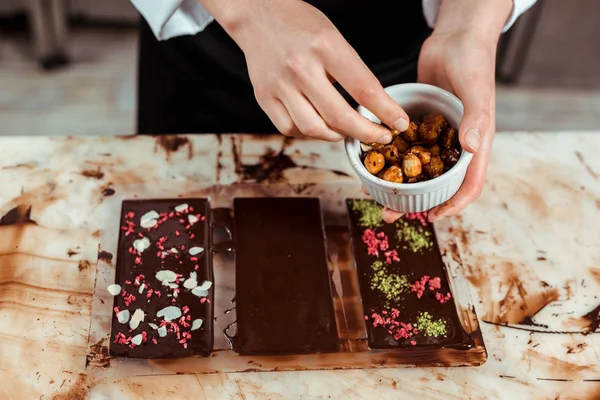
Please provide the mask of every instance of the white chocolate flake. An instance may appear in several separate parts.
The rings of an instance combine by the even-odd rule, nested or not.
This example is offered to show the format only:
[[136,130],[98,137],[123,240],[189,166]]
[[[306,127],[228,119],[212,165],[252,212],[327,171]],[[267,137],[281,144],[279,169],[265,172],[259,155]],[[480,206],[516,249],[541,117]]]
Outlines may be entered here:
[[137,334],[139,335],[135,335],[131,340],[132,343],[136,345],[140,345],[142,342],[143,338],[141,334]]
[[145,313],[140,309],[136,309],[129,323],[131,329],[133,330],[137,329],[139,325],[145,318]]
[[165,337],[167,334],[167,330],[166,326],[162,326],[158,328],[157,331],[159,335],[159,337]]
[[138,294],[142,294],[146,286],[144,283],[142,283],[139,288],[138,292],[140,293]]
[[191,214],[188,215],[188,220],[190,224],[194,224],[194,223],[198,222],[199,218],[192,214]]
[[142,215],[142,216],[140,220],[140,226],[143,228],[149,228],[153,227],[157,224],[159,216],[159,215],[156,211],[152,210]]
[[182,313],[180,308],[175,306],[168,306],[158,311],[156,315],[160,318],[164,318],[164,320],[169,322],[180,317],[181,317]]
[[194,288],[198,285],[197,280],[197,276],[196,272],[191,272],[190,274],[190,278],[187,279],[183,284],[183,285],[185,288],[190,290]]
[[175,211],[178,212],[183,212],[187,210],[188,208],[189,207],[187,203],[183,203],[175,207]]
[[137,251],[141,253],[143,252],[150,247],[150,241],[148,238],[144,237],[143,238],[137,239],[133,242],[133,246]]
[[205,281],[198,287],[204,290],[209,290],[212,286],[212,282],[207,280]]
[[208,294],[208,290],[203,289],[199,286],[197,287],[196,287],[191,291],[193,295],[200,297],[207,297],[209,293]]
[[202,325],[203,324],[203,320],[201,319],[196,319],[192,322],[191,331],[193,331],[199,329]]
[[193,247],[189,249],[189,254],[193,256],[194,256],[203,252],[204,250],[204,248],[200,247]]
[[148,325],[153,329],[155,330],[158,329],[158,325],[157,325],[153,323],[149,323]]
[[114,296],[118,295],[121,293],[122,287],[118,284],[112,284],[108,286],[107,289],[110,294]]
[[118,322],[122,324],[126,324],[129,320],[130,318],[130,314],[129,310],[123,310],[117,313],[117,318]]
[[166,280],[167,284],[170,282],[174,282],[177,280],[177,276],[175,272],[168,270],[162,270],[157,272],[155,276],[157,280],[161,281],[165,286],[165,282]]

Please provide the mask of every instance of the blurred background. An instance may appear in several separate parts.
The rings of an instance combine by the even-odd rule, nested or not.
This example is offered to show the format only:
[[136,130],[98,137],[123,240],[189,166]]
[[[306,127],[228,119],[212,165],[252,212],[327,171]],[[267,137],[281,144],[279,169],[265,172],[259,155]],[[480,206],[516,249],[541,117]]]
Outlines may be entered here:
[[[127,135],[135,132],[138,13],[127,0],[0,0],[0,134],[9,135],[37,134],[52,135]],[[529,10],[501,40],[498,53],[497,123],[499,131],[542,130],[546,131],[598,129],[600,122],[600,0],[539,0],[535,7]]]

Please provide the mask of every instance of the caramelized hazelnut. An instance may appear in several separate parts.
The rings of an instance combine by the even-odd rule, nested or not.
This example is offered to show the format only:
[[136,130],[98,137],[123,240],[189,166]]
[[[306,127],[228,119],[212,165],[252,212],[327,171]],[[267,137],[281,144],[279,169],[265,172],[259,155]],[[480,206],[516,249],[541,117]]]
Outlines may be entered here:
[[454,148],[446,148],[442,151],[441,155],[441,159],[446,166],[451,168],[452,167],[457,163],[460,156],[460,151]]
[[417,177],[422,171],[422,166],[421,162],[417,156],[408,152],[404,157],[402,164],[404,175],[409,178]]
[[439,156],[433,156],[431,159],[430,163],[424,166],[423,169],[425,173],[429,178],[433,178],[437,177],[443,173],[444,171],[444,164]]
[[397,149],[400,153],[404,154],[410,147],[411,146],[409,142],[407,142],[401,135],[396,137],[395,137],[392,143]]
[[393,145],[385,145],[381,150],[382,154],[384,155],[385,161],[389,164],[395,164],[399,162],[400,160],[400,155],[398,149]]
[[401,132],[395,129],[391,129],[390,132],[391,130],[392,138],[393,138],[397,137]]
[[403,183],[404,179],[404,176],[401,168],[397,165],[392,165],[378,175],[381,179],[383,179],[387,181],[398,183]]
[[439,114],[427,114],[423,116],[423,122],[428,123],[433,123],[443,128],[445,128],[448,124],[447,120],[445,119],[443,115]]
[[408,150],[410,151],[407,152],[417,156],[421,162],[422,165],[425,165],[429,163],[431,158],[431,154],[430,151],[421,146],[415,146]]
[[385,145],[378,143],[367,143],[361,142],[361,149],[366,152],[372,149],[380,149]]
[[403,132],[402,133],[403,138],[410,143],[414,143],[419,141],[419,137],[418,126],[416,123],[411,121],[407,130]]
[[429,152],[430,150],[431,156],[439,156],[441,153],[441,149],[439,145],[437,144],[435,144],[428,147]]
[[424,142],[427,144],[435,144],[438,139],[440,135],[441,128],[429,122],[425,122],[419,126],[419,136],[422,142]]
[[411,178],[409,178],[408,183],[415,183],[425,181],[427,180],[427,178],[424,174],[420,174],[419,176]]
[[385,160],[384,156],[381,151],[376,149],[371,149],[366,155],[364,160],[364,164],[366,168],[371,174],[375,175],[379,173],[383,169],[385,165]]
[[441,133],[439,143],[442,147],[446,147],[459,148],[459,144],[458,131],[454,128],[448,128]]

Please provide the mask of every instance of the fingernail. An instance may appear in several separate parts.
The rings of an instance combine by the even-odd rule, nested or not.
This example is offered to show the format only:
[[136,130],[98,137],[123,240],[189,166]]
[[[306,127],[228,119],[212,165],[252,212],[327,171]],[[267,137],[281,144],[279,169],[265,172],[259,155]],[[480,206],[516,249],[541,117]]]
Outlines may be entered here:
[[377,140],[377,143],[383,144],[387,144],[391,142],[392,138],[391,133],[387,133],[383,135]]
[[401,117],[393,124],[394,129],[399,130],[397,131],[403,132],[407,130],[409,126],[409,121]]
[[480,136],[477,130],[476,130],[472,128],[466,132],[465,136],[465,140],[468,146],[470,146],[474,151],[478,151],[480,144]]

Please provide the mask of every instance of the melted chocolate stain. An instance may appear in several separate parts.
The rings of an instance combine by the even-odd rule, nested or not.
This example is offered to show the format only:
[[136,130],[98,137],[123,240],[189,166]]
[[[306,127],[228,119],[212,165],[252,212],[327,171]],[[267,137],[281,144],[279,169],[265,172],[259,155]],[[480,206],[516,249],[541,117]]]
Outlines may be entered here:
[[297,167],[296,163],[287,155],[283,153],[283,150],[277,153],[273,149],[268,149],[266,153],[260,157],[259,163],[251,165],[241,164],[241,170],[236,171],[242,175],[244,180],[253,180],[259,183],[266,181],[272,183],[283,180],[283,172],[287,169]]
[[157,138],[157,143],[167,152],[176,152],[183,146],[189,143],[189,139],[185,137],[177,136],[161,136]]
[[319,200],[314,198],[236,198],[234,202],[235,227],[234,232],[236,259],[236,293],[237,335],[232,341],[235,350],[241,354],[250,355],[297,354],[334,352],[339,350],[339,346],[325,248],[323,225]]
[[[145,312],[145,318],[136,330],[131,332],[128,324],[120,324],[113,311],[110,352],[116,356],[139,358],[171,358],[195,355],[209,356],[213,346],[213,302],[214,284],[209,290],[208,302],[202,303],[200,298],[184,287],[180,278],[188,279],[191,272],[196,272],[198,286],[207,280],[213,282],[212,265],[210,254],[209,217],[204,221],[199,220],[186,230],[188,214],[174,215],[150,231],[139,226],[141,216],[153,210],[160,214],[175,212],[175,207],[186,202],[194,210],[189,214],[209,216],[209,205],[206,199],[172,199],[167,200],[140,200],[123,202],[120,226],[125,226],[127,220],[135,223],[135,232],[125,236],[124,229],[120,231],[116,270],[116,281],[127,294],[132,294],[136,299],[126,306],[123,296],[115,296],[114,306],[122,310],[129,310],[132,316],[136,308]],[[171,331],[163,338],[148,323],[153,323],[159,326],[164,319],[157,316],[157,312],[169,306],[175,306],[182,310],[182,317],[191,316],[186,322],[191,325],[186,328],[177,317],[177,324],[181,334]],[[169,270],[181,275],[177,280],[178,297],[173,297],[174,290],[156,279],[156,273],[162,270]],[[135,240],[140,238],[138,232],[150,240],[150,247],[141,253],[141,264],[135,265],[135,255],[128,252]],[[146,331],[147,341],[132,348],[127,344],[114,343],[115,335],[120,332],[127,337],[134,336]],[[168,239],[163,243],[164,250],[178,249],[176,255],[168,255],[163,259],[157,253],[162,252],[157,243],[162,236]],[[134,280],[140,274],[144,275],[145,290],[140,294]],[[190,332],[192,321],[202,318],[203,324],[199,329]],[[205,251],[193,256],[188,252],[191,247],[202,247]],[[180,342],[184,331],[192,335],[187,340],[187,349]],[[160,298],[155,292],[148,298],[149,290],[161,292]],[[125,216],[131,212],[135,213],[133,219]],[[183,312],[187,305],[189,312]]]
[[110,264],[112,263],[113,255],[112,253],[103,250],[98,253],[98,259],[107,263]]
[[[373,349],[425,347],[448,347],[462,349],[468,349],[474,345],[472,340],[463,329],[459,319],[453,297],[447,302],[442,304],[435,297],[435,291],[444,294],[450,291],[446,270],[432,224],[423,225],[417,220],[405,220],[412,226],[425,228],[433,242],[433,246],[416,253],[403,247],[406,243],[398,240],[396,224],[385,224],[373,230],[378,233],[383,231],[388,238],[389,250],[396,249],[400,261],[386,266],[386,275],[391,273],[408,276],[408,282],[412,284],[427,275],[433,278],[438,276],[441,280],[441,288],[434,291],[427,289],[420,299],[409,289],[396,300],[388,301],[380,291],[371,289],[370,281],[374,273],[371,266],[376,259],[385,260],[381,250],[378,258],[367,254],[367,246],[363,243],[362,236],[366,228],[360,225],[361,212],[353,211],[352,204],[354,200],[348,199],[347,203],[355,258],[358,272],[361,295],[365,314],[370,317],[373,312],[380,313],[393,307],[400,311],[398,321],[414,324],[420,312],[428,312],[434,321],[442,319],[446,322],[447,336],[428,337],[420,333],[410,338],[397,340],[382,326],[373,327],[371,318],[366,322],[369,347]],[[416,347],[411,344],[412,340],[416,341]]]
[[95,179],[100,180],[104,177],[104,173],[102,172],[100,168],[99,168],[95,170],[85,170],[81,171],[81,175],[85,176],[86,177]]
[[107,187],[105,188],[103,188],[102,191],[103,196],[107,197],[115,194],[115,190],[113,188]]
[[[303,169],[317,169],[309,166],[298,166],[292,158],[285,153],[286,148],[293,142],[293,139],[286,137],[281,148],[278,152],[269,147],[259,159],[259,162],[255,164],[242,164],[237,144],[234,138],[232,138],[232,153],[234,161],[236,173],[241,176],[243,180],[254,181],[258,183],[265,182],[273,183],[277,182],[286,181],[282,173],[287,169],[299,167]],[[351,176],[345,172],[338,170],[329,170],[333,173],[339,176]]]
[[110,356],[108,347],[103,343],[108,339],[104,338],[96,343],[90,346],[90,352],[86,356],[86,368],[91,364],[95,367],[102,368],[106,368],[110,366],[110,360],[112,357]]
[[19,205],[6,213],[0,220],[0,226],[15,225],[29,223],[37,224],[31,218],[31,206],[25,205]]
[[589,323],[587,328],[589,333],[594,332],[597,330],[600,325],[600,305],[582,317]]

